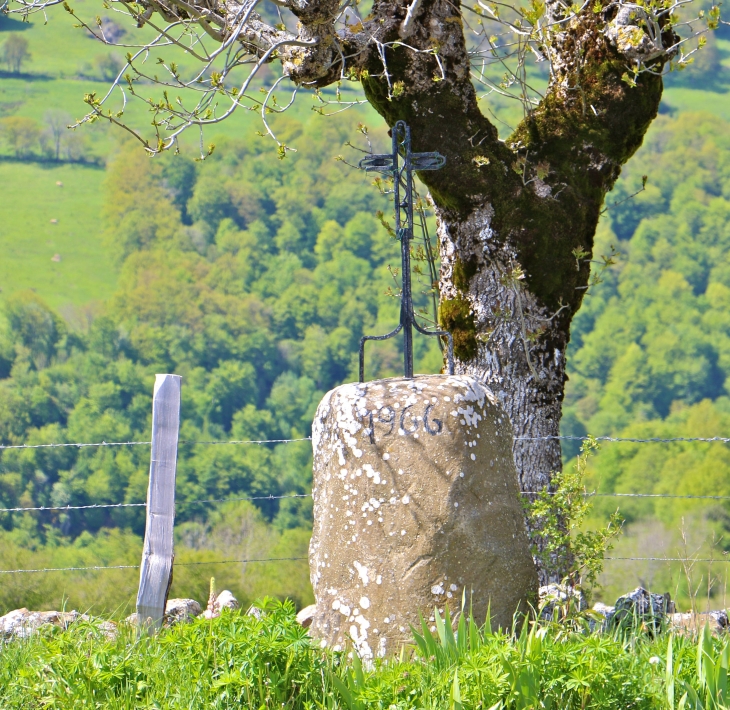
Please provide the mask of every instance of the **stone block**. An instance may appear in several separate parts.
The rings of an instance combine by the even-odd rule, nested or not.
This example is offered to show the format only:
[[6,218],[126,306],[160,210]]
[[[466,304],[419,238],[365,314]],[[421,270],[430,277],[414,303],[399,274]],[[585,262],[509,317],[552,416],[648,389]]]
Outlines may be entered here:
[[313,480],[314,521],[310,552],[310,573],[317,603],[309,632],[325,646],[344,649],[350,642],[364,659],[396,653],[403,643],[413,643],[410,625],[420,628],[420,615],[432,621],[435,608],[449,608],[454,619],[464,600],[479,623],[484,621],[491,604],[492,625],[511,627],[514,613],[537,601],[538,581],[527,538],[512,455],[512,431],[508,420],[489,390],[472,376],[433,375],[343,385],[328,393],[318,407],[313,426],[314,471]]

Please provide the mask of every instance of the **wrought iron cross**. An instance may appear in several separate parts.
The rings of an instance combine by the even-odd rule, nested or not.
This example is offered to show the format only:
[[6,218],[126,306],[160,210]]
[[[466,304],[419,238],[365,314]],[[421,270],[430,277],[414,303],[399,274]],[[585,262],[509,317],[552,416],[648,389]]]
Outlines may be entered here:
[[413,237],[413,170],[439,170],[446,162],[445,157],[436,152],[411,153],[410,127],[403,121],[398,121],[392,129],[392,153],[371,155],[361,160],[358,167],[367,171],[375,171],[392,174],[394,183],[395,226],[396,236],[401,241],[402,275],[402,285],[400,319],[399,325],[389,333],[379,336],[363,336],[360,341],[359,354],[359,374],[360,382],[364,382],[364,343],[369,340],[384,340],[393,337],[403,330],[404,338],[404,372],[406,378],[413,378],[413,327],[423,335],[444,337],[448,339],[447,357],[449,375],[454,373],[453,350],[453,338],[449,332],[437,330],[431,331],[423,329],[415,319],[413,308],[410,263],[410,243]]

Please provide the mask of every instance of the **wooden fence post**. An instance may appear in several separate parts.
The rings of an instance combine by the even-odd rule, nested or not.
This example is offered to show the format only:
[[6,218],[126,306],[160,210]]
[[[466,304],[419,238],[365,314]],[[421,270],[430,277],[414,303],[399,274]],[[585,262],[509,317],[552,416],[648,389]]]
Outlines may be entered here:
[[151,631],[159,629],[163,619],[173,571],[173,537],[176,471],[180,410],[181,376],[169,374],[157,374],[154,387],[150,471],[147,504],[146,527],[137,600],[137,615],[139,626],[146,626]]

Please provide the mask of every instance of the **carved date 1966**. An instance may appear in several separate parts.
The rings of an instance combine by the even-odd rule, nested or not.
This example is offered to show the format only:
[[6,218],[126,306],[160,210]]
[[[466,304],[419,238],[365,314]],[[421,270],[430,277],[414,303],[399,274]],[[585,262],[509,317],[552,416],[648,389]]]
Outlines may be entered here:
[[425,408],[423,415],[419,416],[412,411],[415,405],[409,405],[403,408],[399,416],[397,411],[390,406],[383,407],[377,411],[373,410],[363,417],[367,424],[364,432],[371,444],[375,444],[375,424],[381,424],[385,427],[379,427],[381,437],[392,435],[398,423],[398,433],[407,436],[413,435],[419,430],[421,420],[426,432],[433,436],[440,434],[443,428],[442,420],[429,417],[434,404],[430,403]]

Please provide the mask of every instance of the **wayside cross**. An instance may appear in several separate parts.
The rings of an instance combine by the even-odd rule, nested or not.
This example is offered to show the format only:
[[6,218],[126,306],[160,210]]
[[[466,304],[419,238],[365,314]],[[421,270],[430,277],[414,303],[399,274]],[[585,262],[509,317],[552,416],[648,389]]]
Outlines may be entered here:
[[367,340],[384,340],[396,336],[402,329],[404,336],[404,373],[406,378],[413,378],[413,326],[420,333],[430,336],[446,337],[448,341],[447,357],[448,373],[453,375],[454,369],[452,335],[447,331],[423,329],[416,320],[413,308],[410,262],[410,243],[413,238],[413,171],[438,170],[445,164],[446,158],[437,152],[411,153],[410,127],[403,121],[398,121],[392,129],[392,152],[388,154],[373,154],[362,159],[359,164],[360,169],[393,174],[394,188],[395,226],[396,237],[401,241],[402,279],[400,321],[397,327],[389,333],[379,336],[363,336],[360,341],[359,354],[359,381],[364,382],[364,347]]

